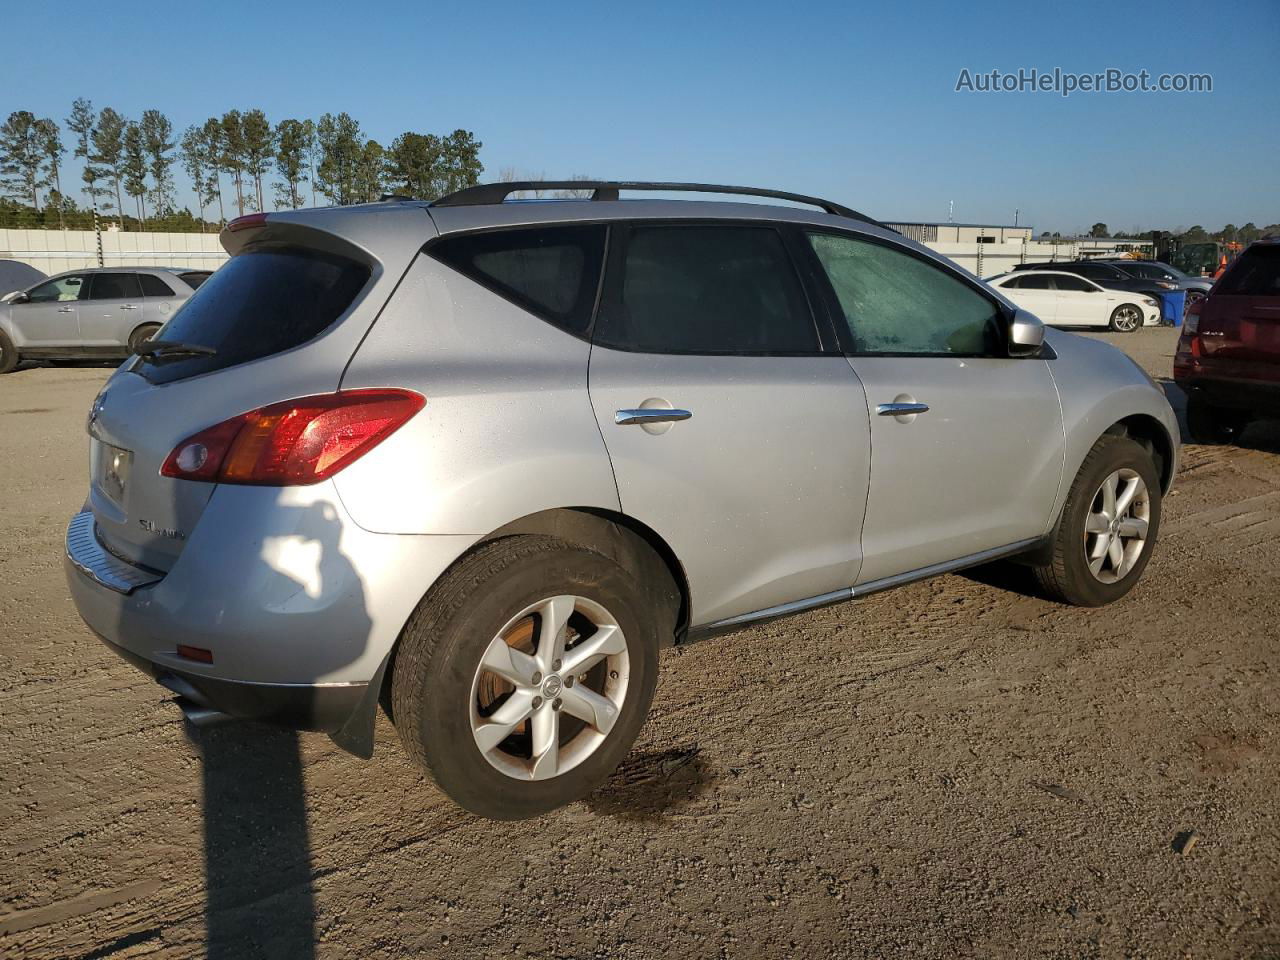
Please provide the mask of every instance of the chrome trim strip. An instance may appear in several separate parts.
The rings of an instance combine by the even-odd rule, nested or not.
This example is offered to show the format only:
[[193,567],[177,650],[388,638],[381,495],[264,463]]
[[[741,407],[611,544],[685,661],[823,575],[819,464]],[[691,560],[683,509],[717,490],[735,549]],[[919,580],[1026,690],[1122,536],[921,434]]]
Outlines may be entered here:
[[688,629],[686,638],[695,640],[762,622],[866,596],[909,583],[956,571],[1027,551],[1042,542],[1043,538],[1030,538],[949,561],[939,563],[852,587],[739,615]]
[[95,521],[91,511],[84,511],[73,517],[67,529],[65,542],[67,558],[80,572],[102,586],[127,596],[138,588],[159,582],[163,578],[162,574],[140,567],[122,560],[107,550],[98,540]]
[[956,571],[1026,551],[1041,542],[1041,538],[1031,538],[1004,546],[983,551],[950,561],[946,561],[903,573],[854,586],[852,592],[855,598],[862,597],[916,581]]
[[760,621],[781,617],[849,600],[854,596],[851,588],[842,589],[813,597],[786,603],[713,622],[693,629],[690,633],[716,632],[733,629]]
[[680,409],[657,408],[618,409],[615,413],[615,424],[620,425],[638,425],[684,421],[692,417],[691,411]]

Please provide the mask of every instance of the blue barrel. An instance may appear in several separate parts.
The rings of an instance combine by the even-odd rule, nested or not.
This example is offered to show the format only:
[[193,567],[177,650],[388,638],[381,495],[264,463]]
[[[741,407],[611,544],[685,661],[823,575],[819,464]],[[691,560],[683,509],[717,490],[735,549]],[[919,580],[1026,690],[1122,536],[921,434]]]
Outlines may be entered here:
[[1162,305],[1162,324],[1178,327],[1182,325],[1186,295],[1184,290],[1161,293],[1160,298]]

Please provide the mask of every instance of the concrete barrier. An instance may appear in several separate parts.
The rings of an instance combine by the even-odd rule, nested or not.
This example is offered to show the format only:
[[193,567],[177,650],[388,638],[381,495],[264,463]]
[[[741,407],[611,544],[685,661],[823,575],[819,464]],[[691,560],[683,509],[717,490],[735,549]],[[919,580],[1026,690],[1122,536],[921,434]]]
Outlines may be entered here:
[[[228,258],[214,233],[104,232],[102,236],[102,266],[154,266],[215,269]],[[0,259],[11,259],[26,263],[50,275],[65,271],[99,266],[96,234],[92,231],[66,230],[0,229]]]

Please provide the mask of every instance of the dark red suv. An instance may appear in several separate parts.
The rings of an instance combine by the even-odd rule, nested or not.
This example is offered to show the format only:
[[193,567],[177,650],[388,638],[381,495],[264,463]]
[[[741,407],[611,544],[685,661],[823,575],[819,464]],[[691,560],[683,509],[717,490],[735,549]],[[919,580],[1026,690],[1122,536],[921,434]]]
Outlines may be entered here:
[[1251,419],[1280,418],[1280,237],[1269,237],[1249,246],[1215,283],[1207,298],[1189,308],[1174,360],[1174,381],[1186,391],[1188,399],[1187,417],[1191,438],[1200,443],[1232,443]]

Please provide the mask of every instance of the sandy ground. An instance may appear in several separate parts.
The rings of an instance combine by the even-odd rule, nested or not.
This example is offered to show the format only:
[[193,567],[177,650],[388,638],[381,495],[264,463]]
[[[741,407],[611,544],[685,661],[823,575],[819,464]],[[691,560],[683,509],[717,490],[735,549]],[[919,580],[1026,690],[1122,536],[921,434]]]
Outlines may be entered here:
[[[498,825],[459,812],[405,761],[392,728],[380,719],[376,760],[363,764],[321,737],[242,725],[188,734],[164,691],[109,653],[80,624],[65,589],[60,558],[65,522],[82,501],[86,478],[85,412],[107,370],[33,367],[0,380],[0,956],[431,957],[1280,956],[1280,684],[1280,434],[1254,429],[1241,450],[1189,446],[1155,557],[1142,584],[1126,601],[1098,611],[1067,608],[1036,598],[1016,568],[947,577],[666,654],[653,715],[626,766],[594,797],[535,822]],[[1114,339],[1160,378],[1169,373],[1174,332],[1156,329]]]

